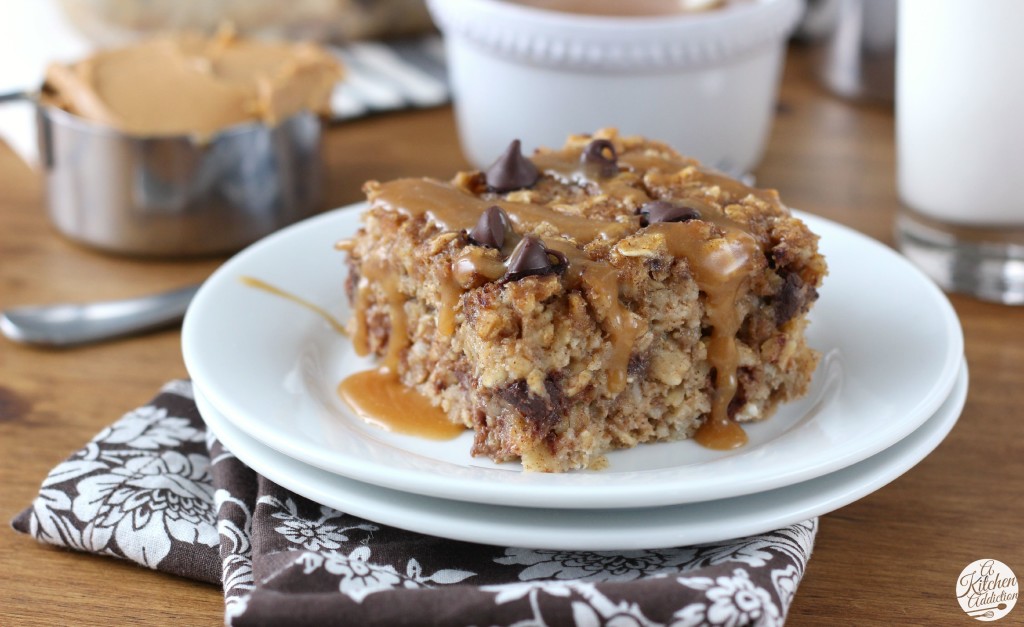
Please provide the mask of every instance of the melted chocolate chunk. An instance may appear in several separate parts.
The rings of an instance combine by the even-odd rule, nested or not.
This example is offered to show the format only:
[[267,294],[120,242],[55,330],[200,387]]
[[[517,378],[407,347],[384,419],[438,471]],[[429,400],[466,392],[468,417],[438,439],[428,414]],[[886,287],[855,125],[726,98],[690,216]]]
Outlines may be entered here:
[[[736,414],[740,411],[747,402],[746,397],[746,387],[739,385],[727,408],[727,414],[730,418],[734,418]],[[742,376],[743,372],[738,372],[738,376]],[[740,370],[749,370],[749,368],[745,369],[741,368]],[[749,373],[746,378],[750,378]]]
[[[514,248],[507,262],[507,270],[504,280],[509,281],[515,281],[529,276],[549,274],[557,272],[565,266],[567,262],[566,257],[557,251],[548,250],[540,239],[531,235],[526,235]],[[552,262],[552,257],[558,259],[557,263]]]
[[476,225],[468,234],[469,238],[475,243],[482,246],[499,249],[504,245],[507,233],[511,230],[510,220],[505,212],[499,206],[493,205],[485,209]]
[[597,139],[590,142],[581,154],[581,160],[586,167],[594,169],[599,176],[607,178],[613,176],[618,173],[617,156],[614,146],[611,141],[604,139]]
[[542,433],[550,431],[562,418],[564,411],[565,398],[560,387],[556,382],[549,378],[544,383],[547,398],[535,395],[531,391],[525,380],[519,380],[499,390],[498,395],[522,414],[523,418],[527,420],[537,432]]
[[539,171],[533,163],[522,155],[520,140],[516,139],[512,141],[504,153],[486,170],[485,177],[489,190],[498,193],[504,193],[530,187],[536,183],[540,176]]
[[641,216],[641,226],[667,222],[683,222],[702,218],[699,210],[684,203],[660,200],[648,202],[641,206],[638,212]]
[[818,295],[817,290],[811,286],[804,283],[800,276],[794,273],[786,274],[784,284],[776,297],[774,304],[776,324],[781,325],[788,321],[804,310],[807,305],[817,299]]

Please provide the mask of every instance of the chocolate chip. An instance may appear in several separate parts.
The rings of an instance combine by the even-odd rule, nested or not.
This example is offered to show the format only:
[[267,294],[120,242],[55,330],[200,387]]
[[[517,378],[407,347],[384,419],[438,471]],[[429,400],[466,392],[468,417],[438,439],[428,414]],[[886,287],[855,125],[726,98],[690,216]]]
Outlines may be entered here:
[[604,139],[597,139],[590,142],[581,154],[581,160],[584,165],[595,170],[599,176],[607,178],[613,176],[618,173],[617,156],[615,148],[611,141]]
[[540,175],[535,165],[521,154],[521,141],[517,139],[512,141],[504,153],[486,170],[485,177],[489,189],[494,192],[503,193],[530,187],[536,183]]
[[782,286],[774,301],[775,316],[776,324],[781,325],[793,318],[805,308],[807,304],[817,299],[819,293],[811,286],[806,284],[797,273],[788,273]]
[[702,218],[699,210],[684,203],[659,200],[648,202],[641,206],[638,212],[641,216],[641,226],[666,222],[684,222]]
[[[747,404],[746,394],[747,386],[742,384],[740,380],[735,393],[728,405],[726,413],[730,418],[734,418],[736,414]],[[739,368],[737,372],[737,379],[750,379],[749,368]]]
[[549,378],[544,383],[547,398],[533,394],[525,380],[519,380],[497,391],[499,396],[516,409],[538,433],[546,433],[561,421],[564,414],[565,399],[560,387],[556,382]]
[[483,211],[477,224],[468,234],[469,238],[476,244],[487,247],[500,249],[504,244],[507,234],[511,229],[509,218],[505,212],[497,205],[492,205]]
[[[514,248],[507,262],[506,281],[515,281],[529,276],[549,274],[558,271],[559,267],[566,264],[566,257],[559,252],[548,250],[540,239],[531,235],[526,235]],[[552,263],[552,255],[558,260],[558,264]]]

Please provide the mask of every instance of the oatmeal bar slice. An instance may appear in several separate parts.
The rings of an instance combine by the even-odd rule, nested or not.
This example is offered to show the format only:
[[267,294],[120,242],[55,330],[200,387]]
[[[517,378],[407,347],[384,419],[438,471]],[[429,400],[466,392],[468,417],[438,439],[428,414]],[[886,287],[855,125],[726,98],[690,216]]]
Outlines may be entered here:
[[664,144],[607,130],[570,137],[563,148],[522,157],[517,141],[489,170],[462,172],[449,182],[418,178],[366,183],[370,205],[359,233],[346,245],[350,270],[347,287],[354,311],[349,327],[358,352],[382,355],[384,366],[444,410],[451,420],[475,431],[473,453],[501,461],[520,459],[527,471],[561,471],[602,466],[606,452],[647,442],[694,437],[705,445],[726,449],[746,442],[740,423],[768,417],[779,403],[804,394],[819,356],[804,341],[806,318],[826,270],[815,236],[780,203],[776,191],[753,189],[682,156]]

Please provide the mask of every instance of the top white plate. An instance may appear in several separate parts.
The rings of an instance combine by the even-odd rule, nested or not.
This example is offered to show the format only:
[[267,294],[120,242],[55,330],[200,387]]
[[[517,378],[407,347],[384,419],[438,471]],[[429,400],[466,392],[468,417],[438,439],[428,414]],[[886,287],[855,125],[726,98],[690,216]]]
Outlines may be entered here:
[[960,324],[948,300],[935,285],[895,251],[847,228],[815,216],[799,214],[818,235],[831,270],[813,312],[807,339],[825,355],[808,396],[781,408],[771,419],[748,427],[749,445],[735,451],[710,451],[690,441],[653,444],[610,454],[607,470],[556,474],[523,473],[517,464],[498,465],[469,455],[471,435],[441,442],[386,432],[355,417],[336,396],[336,385],[349,373],[373,367],[373,363],[355,356],[349,341],[332,330],[322,317],[292,301],[245,285],[241,277],[252,276],[321,306],[343,321],[347,316],[344,255],[333,248],[334,242],[356,231],[361,204],[315,217],[283,230],[249,247],[219,268],[197,293],[184,320],[183,339],[184,360],[192,379],[212,405],[245,434],[297,460],[354,479],[407,492],[472,502],[546,508],[618,508],[668,505],[720,499],[769,490],[812,479],[856,463],[900,441],[930,417],[950,393],[962,358],[963,342]]

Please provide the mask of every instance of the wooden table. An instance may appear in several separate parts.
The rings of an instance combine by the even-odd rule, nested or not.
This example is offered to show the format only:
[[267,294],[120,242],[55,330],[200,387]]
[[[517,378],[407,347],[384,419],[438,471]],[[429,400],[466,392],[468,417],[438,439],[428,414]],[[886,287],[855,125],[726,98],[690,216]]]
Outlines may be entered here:
[[[823,517],[813,558],[791,611],[790,625],[851,624],[969,624],[954,598],[954,583],[963,566],[984,556],[999,559],[1024,576],[1024,499],[1024,310],[952,297],[964,327],[971,380],[969,399],[957,428],[934,453],[897,481],[856,503]],[[0,341],[0,519],[7,522],[32,499],[48,470],[127,410],[147,401],[165,380],[186,376],[179,349],[180,333],[171,330],[139,338],[66,351],[38,350]],[[759,185],[776,187],[790,205],[826,216],[889,243],[897,200],[894,179],[894,122],[891,107],[849,104],[822,91],[812,79],[807,50],[793,49],[790,54],[777,117],[767,154],[756,173]],[[4,527],[0,533],[0,624],[221,624],[223,608],[219,589],[146,570],[127,563],[45,547]],[[49,227],[36,177],[7,150],[0,150],[0,308],[18,304],[126,297],[203,280],[223,259],[179,262],[132,260],[102,255],[67,242]],[[339,125],[328,133],[331,206],[361,200],[360,186],[365,179],[417,175],[445,177],[465,164],[457,146],[450,108],[375,117]],[[1017,607],[1004,622],[1024,621],[1024,607]]]

